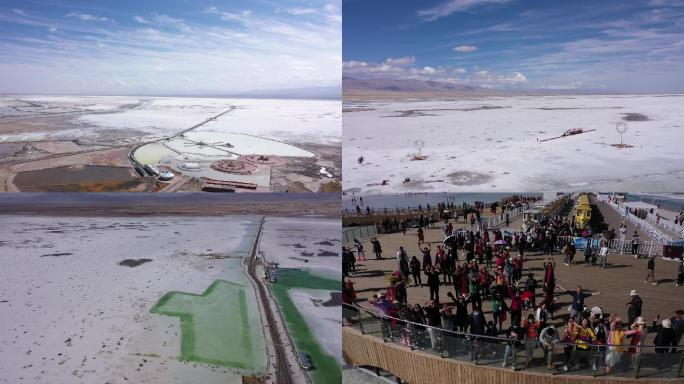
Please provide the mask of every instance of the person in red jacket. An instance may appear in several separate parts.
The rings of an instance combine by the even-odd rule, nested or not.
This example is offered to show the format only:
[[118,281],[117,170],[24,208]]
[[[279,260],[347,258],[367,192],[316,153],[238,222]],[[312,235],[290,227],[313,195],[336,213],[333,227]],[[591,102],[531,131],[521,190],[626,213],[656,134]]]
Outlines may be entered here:
[[528,319],[523,322],[522,327],[525,331],[525,341],[524,341],[526,353],[526,367],[530,366],[532,362],[532,357],[535,349],[539,343],[539,334],[541,326],[540,322],[536,322],[534,314],[528,315]]
[[510,309],[511,315],[511,323],[519,327],[521,324],[522,308],[523,302],[520,296],[520,292],[516,289],[513,296],[511,299]]

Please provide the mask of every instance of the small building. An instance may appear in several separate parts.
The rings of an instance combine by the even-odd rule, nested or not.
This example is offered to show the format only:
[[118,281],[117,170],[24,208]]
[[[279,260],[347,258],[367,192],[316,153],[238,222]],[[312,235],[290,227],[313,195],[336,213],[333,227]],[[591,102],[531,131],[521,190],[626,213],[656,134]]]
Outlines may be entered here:
[[175,176],[172,172],[164,171],[166,172],[161,172],[158,176],[158,180],[163,181],[168,181],[172,180]]

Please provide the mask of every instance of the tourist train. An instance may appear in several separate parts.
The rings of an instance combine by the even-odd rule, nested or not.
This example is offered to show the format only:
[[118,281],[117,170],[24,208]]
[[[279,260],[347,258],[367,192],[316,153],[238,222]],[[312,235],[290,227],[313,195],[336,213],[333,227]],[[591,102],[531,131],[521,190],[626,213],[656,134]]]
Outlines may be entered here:
[[578,197],[575,205],[574,224],[577,229],[583,230],[589,228],[589,224],[591,219],[592,209],[590,204],[588,195],[583,194]]

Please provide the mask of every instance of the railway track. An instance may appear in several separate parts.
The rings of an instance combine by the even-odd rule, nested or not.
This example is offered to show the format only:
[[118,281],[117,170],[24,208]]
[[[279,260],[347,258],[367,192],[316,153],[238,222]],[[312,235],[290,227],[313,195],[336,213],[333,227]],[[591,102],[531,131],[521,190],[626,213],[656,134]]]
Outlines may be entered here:
[[274,343],[275,361],[276,384],[290,384],[294,383],[293,377],[284,346],[281,341],[276,322],[275,315],[272,310],[269,301],[269,295],[264,285],[260,281],[260,277],[256,274],[258,246],[265,219],[262,217],[256,236],[249,254],[247,258],[247,273],[254,284],[256,289],[259,301],[263,304],[264,312],[263,314],[267,322],[270,336],[272,343]]

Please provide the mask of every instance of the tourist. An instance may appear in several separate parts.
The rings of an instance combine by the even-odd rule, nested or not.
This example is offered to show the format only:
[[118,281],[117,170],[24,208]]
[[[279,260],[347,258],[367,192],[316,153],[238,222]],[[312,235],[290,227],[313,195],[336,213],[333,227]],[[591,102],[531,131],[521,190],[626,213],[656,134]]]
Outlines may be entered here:
[[353,283],[350,279],[343,279],[342,296],[342,303],[349,305],[355,305],[354,300],[357,298]]
[[535,320],[540,323],[540,327],[542,328],[546,328],[547,326],[548,321],[550,317],[550,314],[547,308],[547,303],[543,302],[536,308],[535,315]]
[[422,260],[422,264],[423,270],[425,270],[429,267],[433,266],[431,253],[431,249],[429,245],[430,244],[426,244],[428,245],[421,250],[423,254]]
[[555,278],[555,263],[551,261],[543,264],[545,271],[543,286],[544,291],[554,293],[556,285]]
[[529,314],[527,320],[523,321],[522,327],[525,332],[524,340],[526,355],[526,368],[530,367],[534,351],[538,344],[538,340],[540,328],[540,323],[535,320],[534,314]]
[[584,259],[585,267],[588,267],[592,258],[593,252],[592,244],[592,240],[593,239],[589,238],[586,245],[585,244],[584,253]]
[[515,291],[513,296],[511,299],[510,309],[511,315],[511,323],[515,325],[519,326],[521,322],[522,308],[522,300],[520,296],[520,292],[517,290],[513,290]]
[[630,360],[633,366],[636,362],[637,357],[641,351],[641,347],[644,343],[647,335],[646,322],[643,317],[640,316],[635,319],[634,323],[630,326],[630,331],[626,332],[628,336],[629,340],[629,346],[628,351],[630,356]]
[[635,230],[632,236],[631,247],[631,254],[635,256],[635,258],[638,258],[639,240],[639,236],[636,230]]
[[357,239],[355,237],[354,240],[355,246],[357,250],[357,261],[361,262],[366,260],[365,255],[363,244]]
[[564,334],[562,340],[564,344],[564,361],[563,370],[567,372],[571,366],[572,368],[572,361],[575,341],[577,332],[576,333],[576,328],[577,324],[572,316],[567,322]]
[[491,299],[492,307],[492,313],[495,326],[496,324],[497,329],[501,329],[504,321],[506,320],[506,302],[502,298],[500,294],[495,292],[492,296],[492,301]]
[[495,324],[495,321],[488,321],[486,326],[485,335],[487,338],[483,340],[485,344],[485,347],[483,351],[483,355],[490,355],[495,358],[496,354],[496,345],[498,338],[498,330]]
[[606,344],[609,332],[609,329],[606,325],[603,317],[598,317],[594,325],[594,329],[595,339],[594,344],[597,344],[596,350],[596,354],[592,368],[598,369],[598,363],[605,362],[606,350]]
[[432,266],[427,265],[424,272],[427,277],[427,284],[429,288],[430,294],[430,300],[434,300],[439,305],[439,272],[435,270],[436,269]]
[[605,268],[606,268],[607,264],[607,259],[609,252],[609,247],[607,246],[607,242],[605,242],[603,246],[601,246],[599,254],[599,258],[598,263],[600,267]]
[[630,298],[631,296],[630,302],[626,303],[628,307],[628,324],[626,325],[631,325],[637,317],[641,316],[643,303],[642,299],[638,295],[636,290],[630,290]]
[[493,249],[490,243],[488,241],[485,246],[484,252],[485,254],[485,260],[486,266],[487,268],[491,268],[492,264],[493,254]]
[[608,374],[612,372],[615,366],[619,364],[623,353],[625,352],[625,339],[628,331],[624,331],[624,324],[618,316],[612,315],[609,320],[610,323],[609,332],[606,343],[608,346],[605,361],[605,369]]
[[560,338],[554,326],[550,324],[550,326],[543,328],[539,336],[539,341],[541,345],[542,349],[544,353],[544,360],[546,363],[546,369],[553,369],[554,367],[553,358],[555,345],[556,345],[560,342]]
[[394,296],[397,301],[404,306],[408,304],[407,299],[407,291],[405,282],[402,279],[395,284],[395,291]]
[[684,333],[684,310],[676,310],[675,315],[671,319],[671,324],[676,333],[676,338],[675,345],[680,345],[680,341]]
[[[589,355],[591,351],[590,346],[596,341],[596,336],[593,329],[592,329],[588,318],[582,318],[575,328],[575,342],[577,346],[577,350],[578,362],[581,368],[584,366],[588,366],[589,362]],[[595,362],[592,367],[593,370],[598,370]]]
[[532,308],[536,308],[535,298],[536,294],[536,289],[538,285],[533,273],[529,273],[528,276],[527,280],[525,284],[525,291],[530,292],[531,292],[531,296],[530,299],[532,307]]
[[402,258],[403,257],[407,256],[407,254],[403,246],[400,246],[396,254],[397,262],[397,269],[399,269],[399,265]]
[[678,272],[676,286],[683,286],[684,284],[684,257],[679,264],[678,268]]
[[435,352],[438,347],[438,341],[440,337],[440,333],[438,328],[441,324],[441,315],[437,301],[432,300],[423,308],[427,322],[427,325],[431,327],[428,330],[431,343],[431,347]]
[[[484,335],[486,327],[486,322],[483,314],[477,309],[472,312],[468,319],[468,327],[467,331],[472,335]],[[471,336],[470,343],[470,360],[475,362],[478,360],[480,351],[480,340],[475,336]]]
[[570,240],[569,239],[563,248],[563,253],[565,257],[564,260],[564,264],[568,266],[571,266],[573,262],[574,257],[576,250],[574,243]]
[[446,304],[444,304],[441,311],[441,328],[447,330],[452,330],[454,329],[455,317],[452,312],[452,309]]
[[371,242],[373,247],[373,251],[377,260],[381,260],[382,258],[382,249],[381,245],[379,241],[376,237],[372,237]]
[[435,257],[435,264],[438,268],[443,277],[443,285],[451,284],[452,280],[451,276],[452,274],[452,264],[444,248],[438,245],[437,250]]
[[654,340],[654,344],[659,348],[655,348],[655,353],[675,353],[678,342],[678,335],[676,329],[673,328],[671,319],[663,319],[660,325],[656,323],[660,320],[660,315],[658,315],[653,322],[652,328],[656,333]]
[[517,324],[512,324],[510,328],[506,331],[506,344],[502,366],[502,368],[506,368],[509,362],[509,356],[511,359],[511,367],[514,371],[516,370],[517,356],[517,352],[522,340],[524,336],[524,330]]
[[647,265],[647,275],[644,281],[646,283],[650,282],[648,281],[650,280],[652,285],[657,285],[657,283],[655,280],[654,270],[655,268],[655,256],[651,256],[648,260]]
[[467,328],[469,316],[467,308],[467,302],[463,296],[459,295],[456,299],[451,292],[447,292],[447,296],[451,299],[456,309],[455,329],[461,332],[465,332]]
[[399,269],[401,280],[405,285],[409,284],[409,276],[410,272],[409,261],[407,256],[406,253],[404,253],[400,255],[399,265]]
[[345,247],[343,247],[342,250],[343,275],[346,276],[356,272],[355,266],[356,260],[353,252]]
[[581,286],[578,285],[575,289],[575,291],[565,290],[559,285],[560,289],[566,291],[563,293],[572,296],[573,300],[570,309],[570,317],[574,319],[579,322],[581,318],[582,314],[584,310],[584,300],[589,297],[595,295],[599,295],[601,292],[588,293],[584,293]]
[[420,262],[417,258],[416,256],[412,256],[412,258],[409,264],[410,270],[413,277],[414,282],[414,286],[422,287],[421,272],[421,266]]
[[424,233],[422,227],[423,226],[419,227],[417,235],[418,241],[418,246],[421,246],[424,242]]

